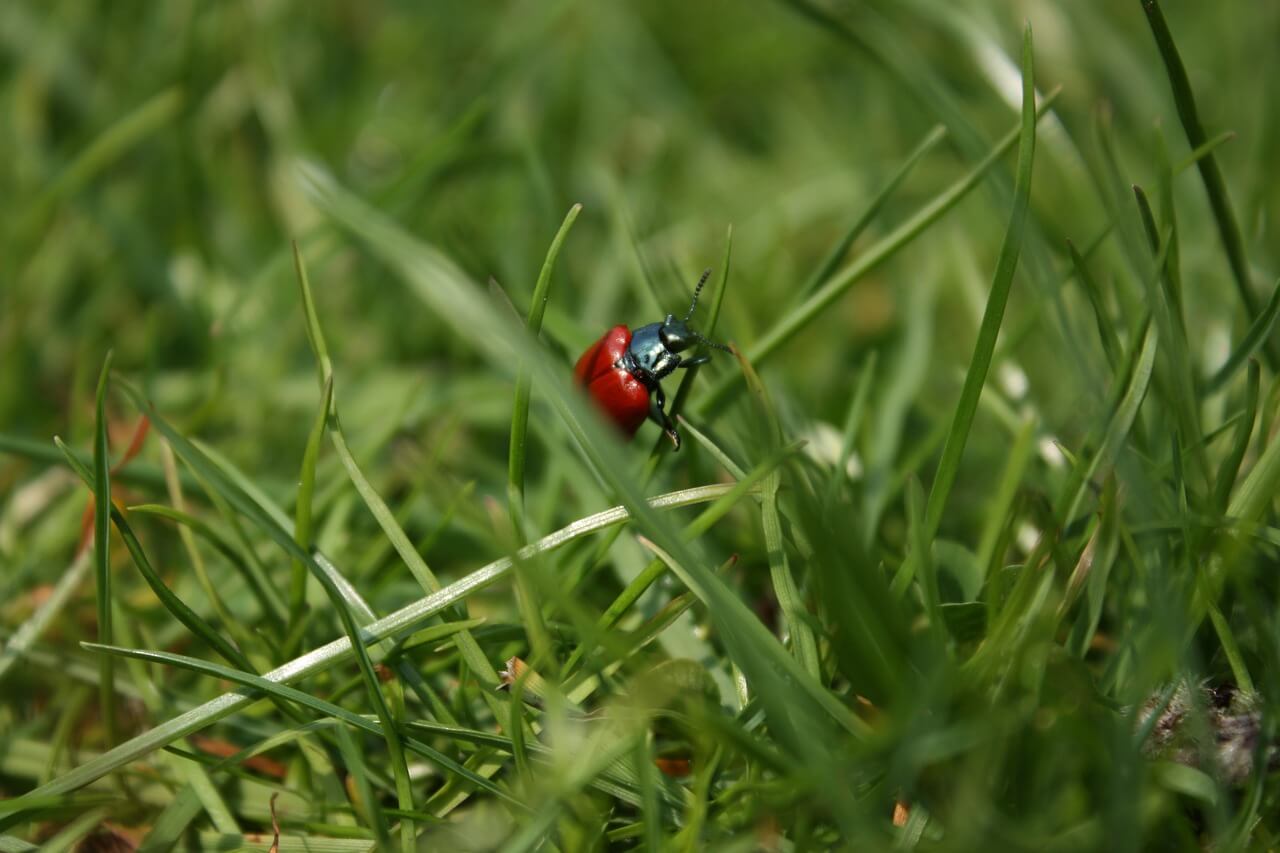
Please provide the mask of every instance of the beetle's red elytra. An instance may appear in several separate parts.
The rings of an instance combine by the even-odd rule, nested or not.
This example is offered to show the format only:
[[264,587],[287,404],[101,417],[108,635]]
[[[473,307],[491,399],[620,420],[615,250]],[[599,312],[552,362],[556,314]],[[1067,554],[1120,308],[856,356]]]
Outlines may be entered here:
[[650,390],[621,363],[632,339],[632,334],[626,325],[616,325],[610,329],[580,357],[575,367],[575,377],[580,385],[627,438],[633,437],[649,414]]
[[688,326],[700,293],[710,274],[709,268],[698,281],[690,307],[684,318],[678,320],[669,313],[664,320],[631,330],[625,325],[615,325],[584,352],[575,365],[575,378],[599,408],[629,440],[648,416],[662,428],[678,451],[681,444],[680,436],[665,409],[666,400],[660,381],[675,370],[705,363],[711,359],[706,353],[686,360],[679,354],[701,343],[729,352],[727,347],[708,340]]

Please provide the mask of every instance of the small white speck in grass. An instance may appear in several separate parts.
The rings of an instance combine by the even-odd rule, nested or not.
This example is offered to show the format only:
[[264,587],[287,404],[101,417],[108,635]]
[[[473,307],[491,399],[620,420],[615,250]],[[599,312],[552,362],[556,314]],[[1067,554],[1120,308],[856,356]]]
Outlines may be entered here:
[[1066,459],[1055,439],[1051,436],[1045,436],[1040,439],[1038,443],[1038,450],[1039,454],[1046,464],[1053,468],[1060,468],[1064,467],[1066,463]]
[[1231,351],[1231,343],[1230,330],[1227,324],[1220,322],[1209,322],[1207,326],[1203,337],[1202,348],[1204,364],[1210,374],[1221,368],[1227,360]]
[[[825,466],[833,466],[838,462],[842,441],[842,435],[835,427],[825,421],[815,421],[801,437],[806,441],[805,452],[815,461]],[[853,480],[859,479],[863,470],[859,455],[854,450],[846,462],[845,467],[846,476]]]
[[1021,400],[1026,394],[1029,388],[1029,378],[1019,365],[1009,362],[1003,362],[998,369],[998,381],[1007,395],[1014,400]]
[[175,294],[185,303],[190,303],[196,299],[199,289],[199,282],[203,276],[203,272],[199,259],[192,252],[179,252],[172,257],[169,263],[169,278]]
[[1025,553],[1029,553],[1033,550],[1041,538],[1042,532],[1039,528],[1029,523],[1024,522],[1018,529],[1016,540],[1019,548]]

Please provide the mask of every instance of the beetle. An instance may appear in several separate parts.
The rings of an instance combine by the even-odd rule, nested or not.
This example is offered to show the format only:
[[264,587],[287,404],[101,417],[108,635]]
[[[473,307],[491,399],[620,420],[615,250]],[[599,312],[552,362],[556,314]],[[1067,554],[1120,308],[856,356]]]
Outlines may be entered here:
[[678,452],[682,439],[666,411],[666,399],[660,381],[676,370],[710,362],[709,353],[686,359],[680,354],[701,343],[730,353],[730,348],[707,339],[687,325],[696,307],[699,295],[710,274],[709,269],[704,271],[696,286],[689,310],[681,320],[668,313],[664,320],[630,330],[625,324],[613,326],[581,355],[574,368],[576,381],[625,436],[632,437],[646,418],[650,418],[661,427]]

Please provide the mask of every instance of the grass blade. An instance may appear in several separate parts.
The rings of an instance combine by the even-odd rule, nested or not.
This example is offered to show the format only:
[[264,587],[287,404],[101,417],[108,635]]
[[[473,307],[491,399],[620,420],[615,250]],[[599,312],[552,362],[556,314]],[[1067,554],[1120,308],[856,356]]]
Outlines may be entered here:
[[[514,396],[508,456],[508,510],[518,547],[527,544],[524,511],[525,474],[532,375],[528,369],[522,369],[517,377]],[[523,620],[535,658],[545,666],[553,664],[552,642],[532,584],[525,571],[537,571],[537,566],[516,572],[517,606]],[[563,243],[582,209],[581,203],[570,208],[550,245],[533,291],[525,329],[532,338],[537,338],[541,331],[543,317],[549,298],[552,273]]]
[[1280,279],[1278,279],[1267,304],[1255,318],[1243,338],[1220,368],[1208,379],[1203,388],[1204,395],[1211,394],[1225,386],[1244,363],[1262,347],[1270,339],[1277,315],[1280,311]]
[[874,220],[891,196],[922,159],[945,138],[947,132],[944,126],[936,125],[912,151],[894,173],[882,186],[866,207],[807,280],[797,291],[797,299],[803,299],[825,283],[832,277],[854,243]]
[[1236,482],[1241,464],[1247,451],[1257,413],[1260,389],[1260,367],[1257,361],[1250,360],[1248,368],[1244,409],[1243,415],[1237,423],[1230,451],[1223,459],[1216,476],[1215,481],[1213,506],[1223,512],[1227,511],[1231,491]]
[[[252,666],[244,655],[221,635],[218,631],[170,590],[151,565],[123,514],[111,505],[110,516],[123,540],[140,573],[161,603],[175,618],[227,660],[242,669],[251,670]],[[99,485],[89,477],[89,472],[79,467],[75,458],[68,450],[66,454],[69,465],[83,478],[91,489]],[[59,441],[59,447],[66,447]]]
[[1031,32],[1028,26],[1024,32],[1022,63],[1023,107],[1013,207],[975,346],[955,414],[944,445],[938,471],[930,492],[925,514],[924,531],[926,543],[931,542],[937,532],[948,496],[958,474],[960,461],[977,408],[979,399],[991,362],[1017,264],[1027,215],[1035,144],[1036,118]]
[[[92,481],[95,494],[93,556],[95,573],[98,631],[99,642],[109,644],[113,642],[112,617],[112,583],[110,561],[110,525],[111,499],[110,464],[105,406],[112,354],[108,352],[99,377],[96,395],[96,416],[94,436]],[[117,743],[116,699],[114,688],[114,662],[100,661],[100,707],[108,747]]]
[[[87,650],[113,656],[123,657],[172,666],[233,682],[274,697],[306,707],[324,716],[340,720],[353,727],[375,735],[385,736],[384,722],[376,723],[366,717],[297,689],[276,682],[268,678],[200,659],[166,652],[82,643]],[[424,757],[515,805],[520,805],[490,781],[474,774],[440,752],[414,739],[405,739],[411,749]]]
[[[517,379],[513,411],[508,463],[508,485],[512,516],[518,537],[523,535],[523,509],[526,447],[531,385],[531,376],[529,370],[522,370]],[[582,204],[574,204],[567,214],[549,247],[532,295],[525,328],[530,335],[536,337],[541,331],[542,322],[549,295],[552,273],[563,243],[582,209]]]
[[[121,767],[252,704],[253,699],[239,692],[230,692],[204,703],[82,764],[65,774],[8,803],[16,810],[41,798],[74,791]],[[412,633],[424,627],[434,616],[505,576],[511,570],[512,558],[504,557],[492,562],[448,585],[438,592],[418,600],[366,626],[361,635],[364,644],[371,647],[390,638]],[[351,659],[355,655],[350,637],[342,637],[296,658],[260,677],[282,685],[321,672]],[[616,506],[578,520],[522,549],[522,558],[526,559],[561,547],[577,539],[628,520],[630,514],[625,507]],[[653,509],[667,509],[714,500],[729,491],[729,486],[713,485],[673,492],[650,499]]]
[[[333,404],[333,376],[328,376],[323,381],[320,407],[308,437],[302,460],[295,512],[294,538],[298,545],[308,550],[311,546],[312,532],[313,502],[315,489],[316,467],[329,413]],[[307,576],[306,564],[296,559],[291,562],[291,573],[288,604],[289,608],[289,620],[286,634],[300,641],[302,637],[294,634],[305,613]]]
[[[1188,76],[1157,0],[1140,0],[1166,71],[1181,124],[1192,150],[1203,150],[1203,155],[1196,161],[1239,295],[1251,321],[1259,315],[1259,305],[1252,290],[1243,241],[1230,201],[1225,182],[1212,149],[1207,147],[1209,140],[1202,126]],[[1266,350],[1269,366],[1276,367],[1276,349],[1269,345]]]
[[[778,350],[818,317],[852,286],[904,248],[960,202],[1023,135],[1021,130],[1015,129],[999,142],[988,155],[961,179],[921,208],[889,234],[870,247],[796,308],[786,314],[746,352],[747,357],[758,368],[769,360]],[[697,410],[710,413],[721,407],[735,389],[740,378],[737,374],[726,374],[700,402]],[[1059,90],[1055,90],[1041,100],[1036,115],[1040,116],[1047,112],[1057,97]]]

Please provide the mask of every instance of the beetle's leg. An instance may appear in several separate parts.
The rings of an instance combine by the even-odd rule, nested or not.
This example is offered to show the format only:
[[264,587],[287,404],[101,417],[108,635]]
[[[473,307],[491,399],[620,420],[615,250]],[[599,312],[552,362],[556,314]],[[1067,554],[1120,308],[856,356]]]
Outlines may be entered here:
[[684,361],[678,366],[681,368],[687,368],[708,363],[712,360],[709,354],[704,354]]
[[664,431],[673,444],[674,451],[679,451],[681,444],[680,436],[674,424],[665,411],[666,401],[664,392],[659,384],[654,390],[654,396],[650,406],[650,416]]

